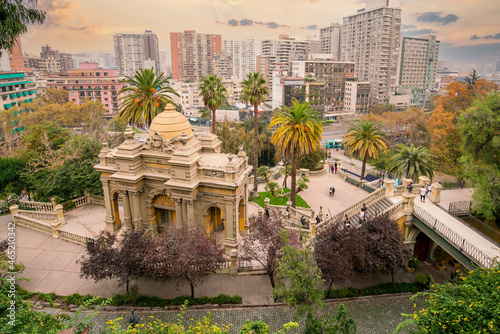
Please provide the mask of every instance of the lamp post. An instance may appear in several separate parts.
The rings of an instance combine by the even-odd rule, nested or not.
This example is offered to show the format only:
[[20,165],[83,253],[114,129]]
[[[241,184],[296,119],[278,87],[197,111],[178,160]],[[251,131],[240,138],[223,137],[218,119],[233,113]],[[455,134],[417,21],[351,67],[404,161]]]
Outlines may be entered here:
[[409,152],[409,156],[407,164],[407,169],[406,176],[404,177],[409,178],[410,178],[410,168],[413,156],[413,152]]

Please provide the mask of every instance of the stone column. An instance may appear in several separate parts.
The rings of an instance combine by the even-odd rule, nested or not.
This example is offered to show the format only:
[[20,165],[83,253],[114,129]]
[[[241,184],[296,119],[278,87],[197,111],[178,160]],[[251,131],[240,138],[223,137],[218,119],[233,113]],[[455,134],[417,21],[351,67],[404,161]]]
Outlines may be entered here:
[[63,213],[63,206],[60,204],[58,204],[55,208],[55,210],[57,214],[57,220],[61,227],[62,226],[66,224],[66,222]]
[[238,272],[237,263],[237,250],[235,249],[231,249],[230,253],[231,265],[229,272],[230,270],[230,275],[235,276],[236,276]]
[[138,189],[140,190],[130,191],[129,194],[132,198],[131,201],[132,205],[133,221],[133,227],[135,230],[140,229],[143,227],[143,222],[141,212],[140,198],[140,194],[142,191],[142,189]]
[[112,200],[110,196],[109,187],[108,181],[101,178],[101,181],[103,185],[104,202],[106,215],[104,221],[106,224],[105,230],[111,232],[112,232],[120,228],[121,227],[116,225],[116,221],[113,215],[112,208]]
[[440,201],[440,194],[443,188],[441,184],[436,182],[437,183],[432,183],[431,188],[431,194],[429,195],[429,199],[434,203],[439,203]]
[[176,221],[177,226],[181,226],[181,225],[183,221],[182,208],[181,203],[181,199],[176,198],[174,199],[173,199],[175,203]]
[[407,186],[414,181],[410,178],[402,177],[401,182],[402,180],[402,184],[405,188],[404,192],[407,192]]
[[385,193],[385,197],[388,198],[394,197],[394,188],[395,180],[393,179],[385,179],[384,182]]
[[187,221],[189,225],[194,225],[195,221],[194,202],[194,200],[186,200],[187,212]]
[[225,237],[224,245],[226,254],[229,254],[232,249],[236,249],[237,245],[235,234],[235,229],[236,225],[235,218],[235,211],[234,207],[235,205],[234,200],[229,200],[231,201],[226,201],[225,210],[225,219],[226,217],[225,225],[226,239]]
[[422,186],[422,185],[426,188],[427,188],[429,183],[430,183],[430,179],[426,176],[419,176],[419,185]]
[[128,192],[125,190],[118,190],[119,193],[122,198],[123,204],[124,215],[123,219],[125,227],[125,230],[130,230],[133,228],[132,223],[132,217],[130,203]]
[[18,206],[14,204],[15,205],[10,206],[9,209],[11,213],[12,216],[17,215],[19,210]]
[[403,208],[403,212],[407,217],[407,221],[410,220],[412,220],[412,216],[414,207],[414,200],[416,196],[416,195],[408,193],[409,192],[404,192],[402,196],[403,196],[404,203]]

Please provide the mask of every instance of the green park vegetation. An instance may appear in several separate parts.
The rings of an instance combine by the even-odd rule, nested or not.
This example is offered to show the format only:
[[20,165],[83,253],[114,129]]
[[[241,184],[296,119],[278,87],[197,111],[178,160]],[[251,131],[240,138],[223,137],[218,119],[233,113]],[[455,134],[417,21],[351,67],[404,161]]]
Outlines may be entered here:
[[[286,206],[287,201],[291,200],[289,196],[273,196],[269,190],[264,192],[259,192],[259,196],[252,199],[253,202],[264,208],[265,206],[264,199],[269,198],[270,200],[270,204],[275,205]],[[296,199],[297,207],[310,208],[310,207],[304,199],[298,195],[296,195]],[[285,194],[290,192],[290,188],[284,188],[283,193]]]

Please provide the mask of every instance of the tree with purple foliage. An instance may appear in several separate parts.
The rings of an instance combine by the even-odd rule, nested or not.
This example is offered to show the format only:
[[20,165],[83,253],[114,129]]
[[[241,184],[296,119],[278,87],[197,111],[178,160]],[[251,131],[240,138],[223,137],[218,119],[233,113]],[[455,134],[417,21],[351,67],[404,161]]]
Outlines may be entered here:
[[127,295],[129,292],[129,285],[130,281],[135,280],[145,275],[146,268],[143,264],[144,257],[146,256],[151,240],[144,236],[144,230],[129,230],[124,233],[121,239],[117,239],[117,236],[106,231],[102,232],[99,237],[87,243],[87,256],[83,256],[78,262],[81,266],[79,275],[83,278],[91,278],[97,281],[106,279],[117,278],[119,286],[126,285]]
[[386,214],[372,218],[364,223],[357,231],[365,241],[365,258],[364,265],[359,268],[365,274],[372,275],[378,268],[384,274],[391,274],[393,284],[394,282],[394,272],[404,266],[412,255],[411,251],[408,245],[402,243],[403,237],[398,227],[397,223]]
[[194,287],[205,280],[211,274],[215,274],[224,260],[224,249],[216,239],[208,237],[204,230],[199,225],[192,226],[188,226],[184,223],[179,227],[171,226],[154,238],[148,254],[144,259],[144,264],[148,269],[148,275],[154,279],[163,281],[173,278],[179,278],[188,282],[191,289],[191,297],[194,298]]
[[330,224],[319,230],[313,242],[314,252],[314,256],[325,280],[329,283],[326,293],[327,298],[334,282],[337,283],[345,283],[349,281],[354,274],[355,269],[363,266],[365,255],[365,241],[358,232],[358,229],[348,229],[342,228],[343,222],[338,222],[335,224]]
[[[280,249],[286,245],[280,235],[280,232],[286,229],[283,220],[276,211],[272,211],[268,219],[263,215],[256,218],[251,221],[249,227],[249,235],[241,239],[240,248],[240,252],[243,257],[248,257],[260,263],[264,268],[269,276],[270,282],[273,288],[275,287],[275,280],[276,262],[281,254]],[[289,236],[293,240],[298,238],[295,236]]]

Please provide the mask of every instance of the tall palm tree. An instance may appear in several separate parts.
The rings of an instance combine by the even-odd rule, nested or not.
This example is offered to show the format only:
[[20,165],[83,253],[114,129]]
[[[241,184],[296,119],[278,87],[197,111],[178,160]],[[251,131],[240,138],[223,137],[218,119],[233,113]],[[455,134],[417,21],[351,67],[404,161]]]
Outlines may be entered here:
[[246,79],[243,81],[243,85],[241,93],[241,100],[250,103],[254,108],[254,133],[255,137],[254,152],[254,196],[258,193],[257,187],[258,187],[257,179],[258,157],[258,142],[259,138],[258,133],[258,106],[265,100],[265,96],[269,94],[269,90],[266,85],[266,81],[261,73],[257,72],[253,72],[248,74]]
[[118,94],[125,94],[120,98],[123,102],[119,112],[119,117],[130,124],[134,125],[143,124],[149,126],[156,115],[163,112],[168,102],[176,106],[169,95],[180,95],[169,86],[169,78],[158,72],[152,69],[142,69],[142,68],[135,72],[133,77],[127,77],[124,82],[129,85],[121,89]]
[[314,151],[319,147],[323,131],[322,126],[318,112],[312,108],[307,102],[300,103],[293,101],[293,107],[283,106],[281,110],[276,111],[269,124],[268,128],[278,127],[272,136],[271,141],[279,152],[284,156],[291,159],[291,164],[292,168],[291,175],[291,197],[292,207],[296,207],[296,182],[298,158]]
[[212,111],[212,124],[211,131],[214,135],[216,132],[216,110],[224,103],[226,99],[224,94],[226,90],[221,78],[216,75],[210,75],[207,77],[203,77],[202,82],[199,87],[200,91],[199,96],[202,96],[205,106]]
[[386,141],[386,135],[380,131],[381,125],[379,124],[374,124],[368,120],[362,121],[357,119],[357,123],[351,126],[348,131],[343,140],[344,146],[348,149],[348,153],[362,158],[362,163],[361,180],[364,180],[367,159],[372,158],[377,159],[379,152],[384,152],[387,150]]
[[[425,175],[432,179],[435,171],[432,161],[433,157],[429,152],[429,149],[425,147],[416,147],[412,144],[408,146],[404,144],[397,144],[397,153],[389,160],[387,168],[388,171],[395,174],[399,177],[405,176],[408,169],[408,165],[410,166],[409,173],[409,177],[416,181],[420,175]],[[413,155],[410,160],[410,152],[412,151]]]

